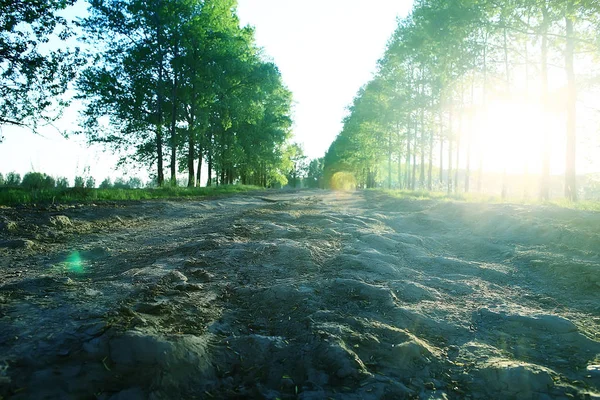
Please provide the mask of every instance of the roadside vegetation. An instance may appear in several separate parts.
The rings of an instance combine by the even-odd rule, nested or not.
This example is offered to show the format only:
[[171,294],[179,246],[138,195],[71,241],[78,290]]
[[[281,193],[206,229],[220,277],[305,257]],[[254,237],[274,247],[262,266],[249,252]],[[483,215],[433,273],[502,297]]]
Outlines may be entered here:
[[109,188],[105,189],[80,187],[70,188],[30,189],[22,187],[0,187],[0,206],[12,206],[22,204],[44,204],[80,202],[85,203],[103,201],[129,201],[159,199],[186,199],[227,195],[242,193],[262,189],[258,186],[242,185],[222,185],[220,186],[191,188],[183,187],[162,187],[133,189],[129,188]]
[[513,197],[506,197],[504,198],[500,195],[494,195],[478,193],[460,193],[448,194],[447,192],[420,190],[400,190],[378,189],[371,189],[375,192],[378,192],[390,197],[407,200],[429,200],[455,202],[475,203],[486,204],[505,204],[528,205],[547,206],[574,209],[576,210],[600,212],[600,201],[588,200],[582,200],[575,202],[566,199],[542,200],[533,198]]

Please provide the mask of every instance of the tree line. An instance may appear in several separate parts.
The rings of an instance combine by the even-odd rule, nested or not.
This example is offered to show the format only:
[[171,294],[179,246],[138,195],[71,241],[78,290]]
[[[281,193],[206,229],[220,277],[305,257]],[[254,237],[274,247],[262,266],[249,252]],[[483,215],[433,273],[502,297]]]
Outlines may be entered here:
[[[596,65],[594,58],[600,55],[598,28],[600,24],[600,3],[589,0],[513,0],[500,2],[493,0],[416,0],[410,15],[400,20],[379,63],[376,75],[357,94],[344,121],[343,129],[329,148],[324,161],[326,180],[341,171],[352,173],[360,187],[380,186],[427,190],[443,189],[449,192],[482,190],[484,153],[473,152],[474,120],[477,114],[484,114],[492,96],[510,99],[519,96],[535,100],[542,110],[543,115],[559,112],[564,114],[566,122],[562,129],[565,145],[564,195],[571,200],[577,200],[576,158],[578,97],[583,85],[591,86],[596,80],[589,76],[575,76],[575,65]],[[542,140],[535,145],[542,161],[538,197],[544,201],[550,198],[551,136],[547,125],[533,127],[542,132]],[[566,84],[558,111],[553,107],[549,86],[549,71],[551,67],[562,70]],[[505,169],[502,178],[502,195],[506,196],[509,183]],[[525,81],[525,89],[517,89],[517,81]],[[510,144],[513,150],[523,145],[517,141]],[[512,154],[505,154],[508,164]],[[540,84],[531,85],[534,80]]]
[[[79,134],[85,135],[89,143],[100,143],[121,155],[119,165],[152,166],[157,185],[176,184],[178,172],[187,172],[189,187],[200,186],[202,166],[206,163],[208,185],[239,183],[266,186],[285,183],[292,166],[290,144],[292,95],[284,85],[278,67],[265,56],[255,42],[253,28],[241,27],[236,12],[237,0],[88,0],[88,16],[70,24],[57,13],[75,2],[60,0],[9,3],[8,9],[2,8],[0,65],[4,70],[0,83],[3,92],[0,98],[1,124],[29,126],[35,129],[44,118],[50,123],[60,117],[55,111],[69,105],[64,95],[70,82],[75,82],[76,97],[83,105]],[[85,43],[85,54],[77,50],[58,50],[42,56],[38,49],[53,34],[63,39],[75,36]],[[31,28],[25,34],[18,29],[23,22]]]
[[[57,189],[80,188],[92,189],[96,187],[96,179],[89,174],[90,170],[86,168],[83,175],[75,175],[72,186],[68,178],[64,177],[53,177],[44,173],[36,172],[28,172],[21,178],[20,174],[16,172],[10,172],[5,175],[0,172],[0,187],[15,188],[20,187],[32,190],[48,190]],[[140,178],[136,177],[124,178],[126,177],[117,177],[114,182],[109,178],[104,179],[97,188],[102,189],[139,189],[145,187],[154,187],[156,182],[150,181],[145,184]]]

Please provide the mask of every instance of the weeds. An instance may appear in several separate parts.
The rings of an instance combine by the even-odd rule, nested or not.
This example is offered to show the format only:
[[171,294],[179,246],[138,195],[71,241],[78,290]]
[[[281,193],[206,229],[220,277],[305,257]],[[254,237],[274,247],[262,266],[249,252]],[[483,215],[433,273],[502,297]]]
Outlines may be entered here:
[[139,200],[162,199],[192,198],[199,197],[224,195],[247,192],[261,189],[260,187],[243,185],[225,185],[219,186],[196,188],[171,187],[136,189],[94,189],[86,188],[42,189],[36,190],[17,187],[8,187],[0,188],[0,205],[10,206],[20,204],[85,202],[108,201],[134,201]]
[[571,209],[600,212],[600,201],[593,201],[589,200],[583,201],[573,202],[566,199],[560,199],[548,201],[540,201],[535,199],[510,197],[503,199],[499,196],[495,195],[489,195],[478,193],[469,193],[449,194],[442,192],[400,190],[372,189],[375,191],[382,192],[392,197],[402,199],[427,200],[450,201],[454,201],[472,203],[497,204],[539,205],[552,206]]

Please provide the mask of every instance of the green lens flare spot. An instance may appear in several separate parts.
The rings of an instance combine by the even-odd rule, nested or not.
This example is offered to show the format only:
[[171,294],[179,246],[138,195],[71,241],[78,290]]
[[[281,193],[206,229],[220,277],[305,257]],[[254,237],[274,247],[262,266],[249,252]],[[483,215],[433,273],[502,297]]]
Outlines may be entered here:
[[84,268],[82,260],[80,255],[79,252],[75,251],[68,256],[66,261],[67,267],[69,272],[77,273],[81,273],[84,272]]

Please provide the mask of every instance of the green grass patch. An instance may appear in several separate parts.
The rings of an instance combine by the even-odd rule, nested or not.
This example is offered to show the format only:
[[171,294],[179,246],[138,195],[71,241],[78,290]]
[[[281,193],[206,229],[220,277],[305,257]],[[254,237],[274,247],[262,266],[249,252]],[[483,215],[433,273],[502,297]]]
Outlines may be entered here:
[[535,199],[515,198],[508,197],[502,200],[502,196],[477,193],[468,193],[448,194],[444,192],[414,191],[404,190],[372,189],[372,190],[384,193],[392,197],[401,199],[424,200],[450,201],[485,204],[507,204],[530,205],[541,205],[580,210],[600,212],[600,201],[593,201],[589,200],[574,202],[564,199],[558,199],[544,202]]
[[86,203],[108,201],[131,201],[157,199],[187,199],[210,196],[219,196],[250,192],[251,191],[264,189],[256,186],[240,185],[224,185],[209,187],[193,188],[175,187],[132,189],[91,189],[83,188],[49,189],[34,190],[17,187],[0,187],[0,205],[11,206],[22,204],[38,204],[82,202]]

